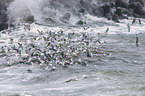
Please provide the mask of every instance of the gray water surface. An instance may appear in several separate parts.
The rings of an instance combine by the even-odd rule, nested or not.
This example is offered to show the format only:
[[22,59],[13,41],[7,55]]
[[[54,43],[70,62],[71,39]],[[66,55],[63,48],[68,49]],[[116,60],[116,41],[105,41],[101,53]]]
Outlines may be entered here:
[[[11,30],[13,31],[8,30],[2,33],[0,39],[1,45],[1,51],[3,45],[5,53],[1,52],[0,57],[0,96],[144,96],[145,94],[145,58],[144,60],[145,54],[144,50],[145,46],[145,42],[144,37],[145,37],[144,28],[144,21],[140,26],[137,22],[135,25],[131,25],[131,32],[127,32],[127,24],[126,22],[130,23],[131,21],[122,21],[123,23],[118,24],[114,25],[110,24],[104,24],[103,26],[89,27],[87,30],[82,27],[50,27],[32,24],[30,26],[30,31],[28,27],[22,25],[17,29]],[[67,65],[63,65],[66,59],[58,61],[52,61],[48,64],[42,60],[41,64],[37,63],[29,64],[25,63],[20,63],[21,59],[29,55],[26,50],[27,50],[29,44],[35,44],[40,50],[44,50],[46,46],[44,44],[49,43],[42,38],[49,34],[46,32],[52,31],[52,34],[63,30],[64,34],[58,38],[58,42],[52,40],[50,43],[56,45],[61,43],[65,50],[65,51],[73,60],[72,64]],[[83,33],[89,38],[84,40],[90,40],[89,45],[85,45],[85,41],[81,41],[82,35]],[[15,51],[9,53],[8,49],[10,49],[14,46],[20,50],[22,50],[21,54]],[[87,57],[86,53],[87,47],[90,51],[92,57]],[[68,33],[75,33],[72,39],[68,39]],[[74,47],[76,51],[71,53],[69,48],[69,46]],[[75,59],[77,61],[86,62],[86,64],[75,63]],[[61,56],[58,52],[59,52],[63,49],[57,49],[56,55]],[[139,37],[138,46],[136,44],[136,37]],[[21,48],[18,43],[22,44],[23,47]],[[105,32],[108,27],[109,31],[105,33]],[[44,32],[41,34],[38,30]],[[62,40],[66,37],[66,41]],[[13,40],[9,39],[13,37]],[[40,55],[43,56],[43,54]],[[55,63],[58,62],[58,64]]]

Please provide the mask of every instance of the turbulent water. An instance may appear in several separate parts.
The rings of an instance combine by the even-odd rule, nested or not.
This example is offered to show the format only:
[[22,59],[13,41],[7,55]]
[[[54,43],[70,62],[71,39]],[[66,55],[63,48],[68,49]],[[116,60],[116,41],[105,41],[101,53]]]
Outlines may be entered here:
[[[145,23],[145,19],[141,19],[141,25],[138,20],[132,25],[133,18],[131,17],[128,19],[121,20],[121,23],[115,23],[104,18],[100,17],[93,16],[86,13],[80,16],[76,13],[77,8],[78,0],[71,1],[65,0],[55,1],[55,8],[51,0],[37,0],[37,2],[33,0],[29,1],[25,0],[16,0],[11,2],[8,8],[9,20],[18,26],[14,27],[1,31],[0,38],[0,88],[0,96],[145,96],[145,52],[144,54],[145,42],[144,38],[145,36],[145,29],[144,25]],[[61,18],[67,12],[71,13],[71,16],[69,22],[63,22]],[[25,18],[30,16],[34,16],[34,23],[25,23]],[[87,23],[82,26],[74,24],[79,20],[83,20]],[[70,9],[65,9],[63,5],[67,3],[71,5]],[[100,4],[101,3],[94,0],[94,3]],[[51,18],[47,23],[46,19]]]

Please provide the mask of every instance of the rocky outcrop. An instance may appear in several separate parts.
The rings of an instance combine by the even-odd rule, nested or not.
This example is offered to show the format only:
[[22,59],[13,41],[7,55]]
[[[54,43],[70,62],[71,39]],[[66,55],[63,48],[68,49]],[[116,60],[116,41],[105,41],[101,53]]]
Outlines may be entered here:
[[93,10],[92,8],[93,15],[98,16],[103,16],[110,20],[112,19],[113,21],[118,22],[119,22],[119,18],[120,19],[128,18],[128,16],[133,16],[139,18],[145,18],[145,10],[143,6],[144,5],[144,1],[142,0],[130,0],[129,3],[122,0],[117,0],[115,1],[110,3],[110,2],[98,7],[99,6],[95,6],[91,5],[93,6]]
[[129,3],[138,2],[144,7],[145,3],[145,1],[143,0],[129,0]]
[[6,4],[5,6],[4,2],[1,1],[0,4],[0,31],[8,28],[7,19],[6,8]]
[[[50,10],[52,6],[53,8],[54,6],[54,10],[59,11],[60,10],[60,16],[58,11],[58,14],[59,16],[56,15],[56,18],[53,18],[53,16],[48,16],[47,15],[49,15],[49,12],[47,14],[47,10],[49,11],[49,7],[48,9],[46,8],[42,14],[42,18],[41,15],[37,18],[43,19],[48,23],[57,23],[57,21],[63,24],[69,24],[73,17],[78,16],[78,17],[75,24],[78,25],[82,25],[86,24],[85,20],[82,20],[84,14],[89,14],[94,16],[98,16],[107,18],[108,20],[112,20],[116,22],[121,22],[118,20],[122,19],[130,17],[128,16],[133,16],[139,18],[145,18],[144,1],[142,0],[129,0],[129,2],[127,2],[124,0],[99,0],[104,2],[104,4],[101,3],[101,5],[94,3],[94,0],[78,0],[77,3],[75,2],[76,5],[66,2],[67,0],[64,1],[62,0],[64,2],[65,2],[62,7],[61,2],[61,1],[57,0],[52,0],[49,4],[51,5]],[[26,6],[19,6],[16,4],[14,3],[22,3],[20,2],[12,2],[12,6],[8,8],[9,18],[7,15],[7,4],[9,3],[5,2],[8,0],[1,0],[0,5],[0,31],[8,28],[8,21],[12,22],[20,20],[20,22],[26,22],[30,23],[34,22],[34,18],[35,20],[37,16],[31,12],[33,10],[30,10],[28,5],[26,4],[22,4],[26,2],[24,2],[21,4]],[[15,9],[20,8],[19,12]],[[45,5],[48,6],[48,4]],[[60,9],[59,10],[55,10],[58,9]],[[18,13],[22,12],[21,13],[21,14]],[[47,16],[43,15],[46,14],[46,15]],[[10,13],[9,11],[10,9]],[[35,7],[34,8],[35,10]]]

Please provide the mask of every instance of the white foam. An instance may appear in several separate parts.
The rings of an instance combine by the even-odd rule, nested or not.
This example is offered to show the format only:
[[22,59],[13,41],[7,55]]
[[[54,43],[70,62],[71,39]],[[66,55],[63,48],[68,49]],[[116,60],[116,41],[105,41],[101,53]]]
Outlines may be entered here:
[[36,13],[38,17],[40,15],[38,14],[37,14],[39,10],[38,11],[40,1],[43,1],[41,0],[36,0],[38,1],[34,0],[16,0],[12,2],[11,2],[8,9],[9,21],[15,23],[13,24],[17,24],[21,22],[25,22],[30,16],[34,16]]

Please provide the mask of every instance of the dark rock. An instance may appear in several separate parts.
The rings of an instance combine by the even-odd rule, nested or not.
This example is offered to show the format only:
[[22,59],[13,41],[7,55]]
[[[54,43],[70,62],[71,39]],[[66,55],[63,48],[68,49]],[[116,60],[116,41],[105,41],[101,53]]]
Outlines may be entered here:
[[81,20],[80,20],[75,24],[79,25],[83,25],[85,23]]
[[124,14],[126,14],[128,16],[132,16],[133,15],[133,11],[129,10],[125,9],[127,8],[122,8],[123,15]]
[[[8,29],[8,21],[7,10],[7,6],[9,5],[6,5],[10,3],[10,0],[3,0],[1,1],[0,2],[0,31],[5,30],[3,29]],[[9,25],[10,25],[10,24],[9,23]]]
[[144,9],[143,8],[143,6],[138,2],[136,2],[136,10]]
[[104,7],[104,15],[106,13],[110,13],[111,8],[109,4],[105,4]]
[[92,11],[93,15],[98,16],[104,17],[104,8],[101,6],[97,8],[93,8]]
[[[144,8],[143,5],[140,4],[140,2],[135,2],[135,1],[134,2],[132,1],[133,3],[130,3],[129,7],[128,7],[129,12],[131,12],[135,18],[136,17],[136,18],[145,18],[145,9]],[[131,1],[130,1],[131,2]]]
[[141,15],[145,15],[145,11],[142,5],[138,2],[135,3],[137,3],[136,6],[136,10],[135,8],[134,13]]
[[115,5],[115,2],[110,2],[109,4],[112,9]]
[[134,13],[134,9],[132,8],[128,9],[128,10],[132,15]]
[[112,18],[110,12],[111,12],[111,8],[109,4],[106,4],[104,7],[104,16],[108,19],[110,20]]
[[145,5],[145,1],[141,0],[129,0],[129,3],[138,2],[143,6]]
[[133,9],[135,11],[133,11],[135,15],[133,16],[137,17],[139,16],[142,17],[139,15],[145,15],[145,11],[142,5],[138,2],[134,2],[130,4],[128,8],[129,9]]
[[27,16],[29,17],[25,18],[26,20],[25,21],[29,23],[35,22],[34,21],[34,16]]
[[110,13],[105,13],[104,17],[105,16],[108,20],[111,20],[112,17]]
[[114,14],[112,18],[112,20],[118,23],[120,22],[119,19],[118,15],[116,14]]
[[62,18],[60,18],[61,21],[65,23],[68,23],[70,18],[71,18],[71,14],[70,13],[66,13]]
[[80,0],[80,4],[91,3],[93,1],[91,0]]
[[85,10],[84,9],[80,9],[79,12],[80,13],[85,13]]
[[51,18],[45,18],[45,21],[51,23],[57,23]]
[[114,2],[117,0],[101,0],[103,3]]
[[7,22],[7,15],[5,11],[4,10],[0,10],[0,23],[4,23]]
[[116,0],[115,5],[116,9],[118,7],[122,7],[122,0]]
[[3,11],[1,11],[0,14],[0,31],[5,30],[3,29],[8,29],[7,18],[7,14]]
[[121,0],[116,0],[115,5],[116,9],[118,7],[128,8],[129,5],[130,4]]
[[6,10],[7,8],[4,2],[2,1],[0,1],[0,10]]
[[136,0],[129,0],[129,3],[132,3],[138,1]]
[[122,2],[122,7],[124,8],[128,8],[129,4],[130,3],[124,2]]
[[145,18],[145,15],[142,15],[141,18]]
[[123,16],[123,13],[121,8],[117,8],[116,13],[118,16]]
[[135,2],[131,3],[130,3],[128,7],[128,9],[133,8],[131,9],[136,9],[137,3]]
[[0,31],[5,30],[3,29],[8,29],[8,24],[4,23],[0,23]]
[[145,1],[143,0],[138,0],[136,1],[140,2],[140,3],[144,8],[145,4]]
[[110,20],[112,17],[111,10],[111,6],[108,4],[104,4],[104,5],[99,7],[95,9],[95,8],[92,10],[93,14],[97,16],[101,16],[105,17]]
[[133,16],[137,18],[141,18],[143,16],[138,15],[140,14],[133,13]]
[[[118,14],[119,19],[128,19],[128,17],[129,16],[133,16],[132,15],[126,8],[122,8],[118,7],[116,11],[117,16]],[[129,15],[127,16],[124,15],[126,14],[127,15]]]
[[91,5],[92,0],[80,0],[80,5],[90,14],[92,14],[92,10],[94,6],[93,5],[92,3]]
[[97,6],[92,9],[92,11],[93,15],[98,16],[105,17],[110,20],[111,20],[113,15],[114,15],[114,12],[112,8],[114,7],[115,3],[113,2],[109,2],[111,3],[108,3],[98,7]]
[[88,4],[89,6],[92,1],[93,0],[91,0],[80,0],[80,4],[84,7],[88,7]]

